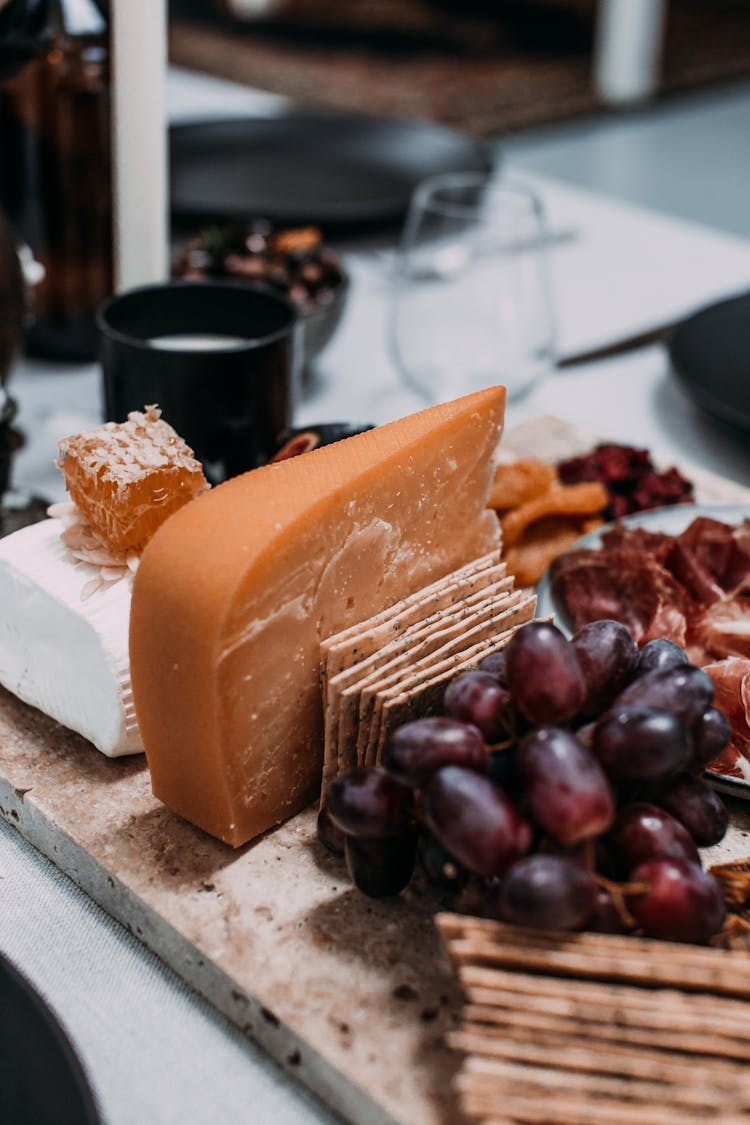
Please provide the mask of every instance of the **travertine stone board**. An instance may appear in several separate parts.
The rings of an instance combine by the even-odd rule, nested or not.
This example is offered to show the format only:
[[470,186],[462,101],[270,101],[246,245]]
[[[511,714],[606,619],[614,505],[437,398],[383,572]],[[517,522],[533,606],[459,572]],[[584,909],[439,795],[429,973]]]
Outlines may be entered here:
[[[236,852],[171,814],[152,796],[145,759],[106,759],[85,742],[0,689],[0,814],[248,1035],[342,1115],[361,1125],[398,1122],[404,1125],[454,1125],[462,1119],[450,1086],[460,1058],[445,1045],[444,1034],[455,1026],[462,1001],[431,919],[438,904],[416,879],[398,899],[379,902],[366,899],[352,887],[342,861],[328,854],[316,839],[314,808]],[[503,438],[506,458],[534,453],[551,460],[590,448],[593,440],[557,418],[536,419]],[[750,856],[750,803],[727,798],[733,823],[723,843],[703,853],[705,866]],[[699,502],[745,502],[749,490],[685,464],[683,471],[694,480]]]
[[460,1118],[450,1087],[458,1059],[444,1044],[444,1032],[452,1026],[461,1000],[432,921],[436,903],[417,883],[398,899],[381,902],[366,899],[352,887],[342,861],[328,854],[316,839],[314,808],[236,852],[174,816],[152,796],[144,758],[107,760],[84,741],[0,689],[0,814],[187,981],[334,1109],[359,1124],[402,1122],[411,1125],[455,1122]]
[[[417,881],[397,899],[376,903],[352,888],[342,861],[328,854],[316,839],[314,808],[256,842],[234,852],[173,815],[152,796],[144,758],[106,759],[81,739],[0,689],[0,814],[188,982],[329,1105],[358,1124],[453,1125],[461,1119],[450,1085],[460,1057],[445,1045],[444,1034],[455,1026],[461,997],[443,953],[431,918],[438,905]],[[750,803],[728,799],[733,824],[723,844],[705,851],[705,864],[750,856]]]

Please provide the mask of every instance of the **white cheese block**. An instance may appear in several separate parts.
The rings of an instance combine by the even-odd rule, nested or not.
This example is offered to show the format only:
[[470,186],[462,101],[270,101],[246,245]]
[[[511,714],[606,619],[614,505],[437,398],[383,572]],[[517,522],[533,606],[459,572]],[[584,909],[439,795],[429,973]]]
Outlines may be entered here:
[[131,593],[131,576],[106,584],[84,599],[84,588],[100,575],[98,568],[72,560],[60,538],[62,523],[52,518],[0,539],[0,683],[15,695],[91,741],[105,755],[114,757],[143,751],[132,699],[128,651],[128,633]]

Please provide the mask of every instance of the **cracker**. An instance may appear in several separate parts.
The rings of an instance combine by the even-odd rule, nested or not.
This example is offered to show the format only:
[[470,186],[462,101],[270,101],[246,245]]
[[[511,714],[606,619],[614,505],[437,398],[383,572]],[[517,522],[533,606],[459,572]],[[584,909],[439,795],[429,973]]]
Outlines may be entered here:
[[478,640],[474,645],[459,652],[444,656],[438,652],[434,661],[425,661],[423,667],[413,668],[411,676],[406,678],[396,687],[392,687],[379,694],[374,716],[371,744],[368,748],[368,760],[375,764],[382,763],[384,747],[396,727],[412,719],[439,712],[444,691],[448,681],[461,672],[472,669],[486,656],[505,647],[519,627],[532,619],[536,606],[536,595],[527,593],[511,610],[503,623],[506,627],[492,637]]
[[341,695],[340,739],[351,738],[352,728],[357,735],[357,764],[364,764],[363,749],[366,743],[368,687],[403,677],[405,670],[436,650],[447,644],[463,645],[466,633],[482,620],[491,621],[519,596],[512,591],[513,582],[512,578],[504,578],[455,605],[449,612],[437,613],[419,625],[407,630],[400,641],[390,646],[381,655],[381,659],[367,667],[360,665],[361,673]]
[[382,700],[388,692],[399,692],[404,683],[429,671],[435,664],[456,656],[483,640],[488,640],[505,631],[508,622],[515,619],[517,608],[529,598],[522,591],[516,591],[502,599],[490,599],[477,605],[472,616],[462,621],[459,629],[450,629],[436,632],[431,640],[385,674],[364,687],[361,696],[360,714],[362,718],[361,732],[365,750],[360,764],[373,765],[378,733]]
[[[381,635],[379,631],[382,626],[387,634],[389,624],[393,624],[393,636],[411,620],[417,620],[444,604],[447,587],[459,586],[468,590],[475,580],[481,582],[482,573],[500,563],[501,551],[497,550],[470,562],[392,605],[364,623],[360,622],[322,641],[321,652],[323,666],[340,670],[359,657],[363,637],[373,634]],[[418,607],[423,607],[420,612],[414,612]],[[427,608],[433,600],[435,606]]]
[[[416,632],[419,636],[450,616],[465,616],[465,607],[486,596],[488,591],[511,587],[514,581],[506,576],[506,566],[503,562],[485,567],[482,571],[462,576],[432,594],[423,603],[414,603],[391,620],[370,630],[365,622],[360,628],[355,647],[350,648],[352,663],[331,674],[332,668],[324,681],[325,700],[324,755],[326,762],[335,757],[337,761],[336,769],[340,772],[355,764],[356,756],[346,750],[353,724],[347,690],[353,683],[387,663],[399,652],[406,651],[414,641]],[[335,659],[341,656],[343,650],[339,648]]]
[[321,685],[324,713],[324,751],[322,795],[330,779],[339,771],[338,750],[338,690],[330,687],[333,677],[382,648],[410,626],[442,608],[449,608],[457,600],[485,587],[506,571],[505,564],[500,562],[500,548],[468,563],[389,607],[365,623],[356,624],[321,642]]
[[372,746],[367,749],[374,765],[382,763],[386,745],[396,728],[415,719],[440,714],[444,692],[448,682],[457,674],[474,668],[484,656],[507,644],[514,631],[509,630],[507,636],[502,637],[501,644],[488,640],[479,643],[465,653],[457,655],[454,660],[445,661],[440,670],[420,681],[416,680],[407,688],[402,689],[399,694],[379,699],[379,709],[376,713],[377,726],[373,725]]

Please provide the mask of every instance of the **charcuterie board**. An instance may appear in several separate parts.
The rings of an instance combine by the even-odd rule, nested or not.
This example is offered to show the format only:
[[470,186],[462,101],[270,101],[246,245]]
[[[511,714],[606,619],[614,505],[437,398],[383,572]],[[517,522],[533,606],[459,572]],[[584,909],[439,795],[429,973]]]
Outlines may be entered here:
[[[439,901],[418,879],[397,899],[369,901],[352,887],[342,862],[328,853],[317,840],[313,807],[250,845],[233,851],[167,811],[153,796],[143,758],[107,760],[83,740],[0,689],[0,814],[182,977],[337,1112],[358,1122],[401,1122],[418,1125],[457,1121],[459,1114],[451,1082],[460,1058],[446,1045],[445,1035],[458,1021],[461,995],[432,920]],[[732,804],[733,826],[725,841],[711,852],[711,862],[747,855],[750,820],[747,804]],[[708,493],[699,485],[701,500],[737,502],[745,490],[713,480]]]

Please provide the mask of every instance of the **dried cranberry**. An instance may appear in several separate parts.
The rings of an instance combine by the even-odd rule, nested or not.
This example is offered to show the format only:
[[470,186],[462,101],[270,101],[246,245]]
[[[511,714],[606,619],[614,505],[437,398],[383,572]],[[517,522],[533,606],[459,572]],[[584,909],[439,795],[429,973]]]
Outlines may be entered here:
[[634,509],[632,503],[626,496],[614,495],[611,500],[606,510],[606,514],[608,518],[614,520],[622,518],[627,515],[632,513]]
[[692,491],[692,487],[679,473],[675,468],[662,473],[650,472],[644,475],[633,493],[633,499],[640,509],[652,508],[675,503],[690,498]]
[[558,476],[563,484],[569,485],[598,479],[598,472],[596,459],[594,453],[588,455],[572,458],[557,464],[557,470]]
[[587,454],[560,463],[556,469],[564,485],[596,480],[604,484],[611,499],[605,511],[606,518],[617,519],[638,511],[687,500],[692,497],[692,485],[674,468],[658,473],[651,462],[648,450],[614,443],[603,443]]
[[600,477],[605,483],[625,481],[630,480],[639,473],[642,462],[641,455],[647,451],[635,450],[629,447],[612,444],[600,445],[597,449],[600,471]]

